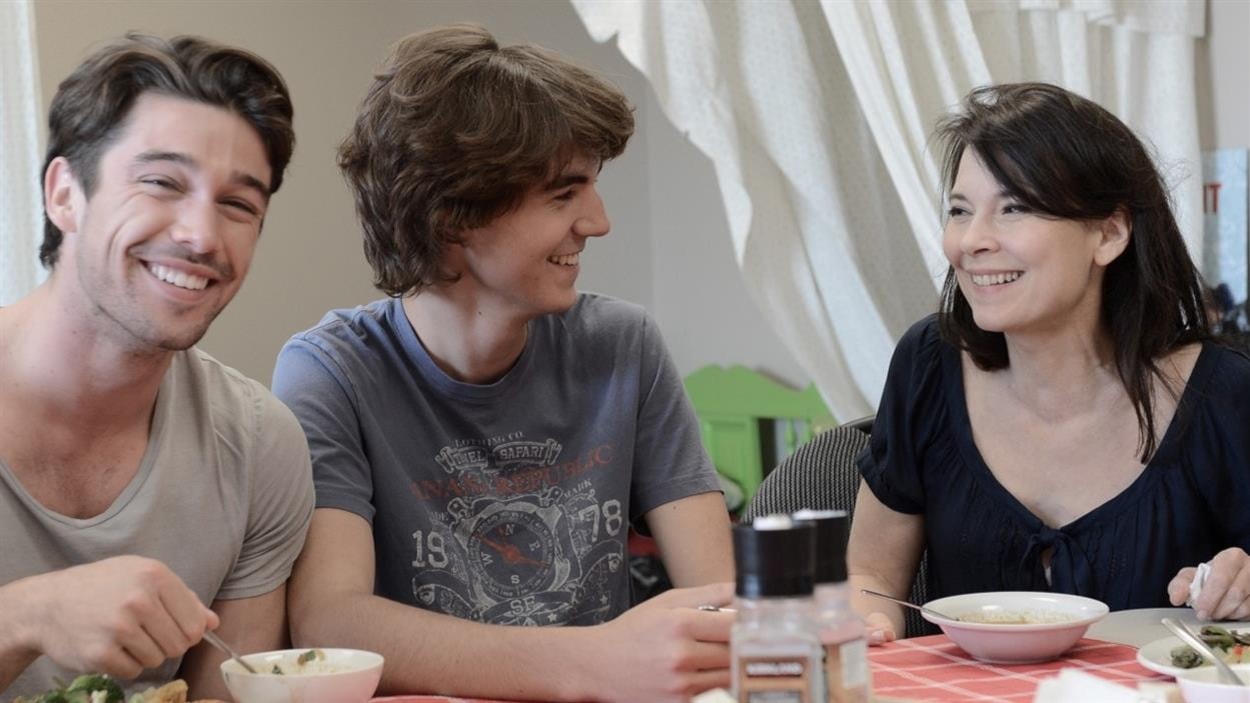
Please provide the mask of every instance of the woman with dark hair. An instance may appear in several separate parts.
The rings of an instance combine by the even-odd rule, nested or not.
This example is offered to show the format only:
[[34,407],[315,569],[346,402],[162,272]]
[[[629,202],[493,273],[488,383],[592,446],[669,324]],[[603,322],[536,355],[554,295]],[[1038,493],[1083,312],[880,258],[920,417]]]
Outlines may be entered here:
[[[1097,104],[1050,84],[1025,83],[976,88],[937,130],[943,149],[943,191],[948,204],[942,245],[950,263],[938,313],[911,327],[895,351],[868,448],[858,461],[863,476],[847,558],[855,585],[905,597],[923,552],[928,553],[930,596],[997,590],[1044,590],[1079,594],[1102,600],[1114,610],[1186,603],[1198,564],[1209,561],[1210,572],[1193,604],[1201,619],[1250,617],[1250,475],[1250,359],[1211,341],[1200,280],[1178,230],[1163,182],[1142,142],[1121,121]],[[881,642],[901,631],[902,613],[875,601],[859,603]]]

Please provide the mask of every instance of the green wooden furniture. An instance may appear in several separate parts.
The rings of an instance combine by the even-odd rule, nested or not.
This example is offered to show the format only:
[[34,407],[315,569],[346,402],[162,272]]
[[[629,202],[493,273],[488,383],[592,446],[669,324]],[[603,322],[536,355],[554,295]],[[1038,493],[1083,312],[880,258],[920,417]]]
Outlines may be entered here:
[[814,435],[837,424],[813,384],[803,390],[796,390],[742,366],[729,367],[707,366],[692,373],[684,379],[685,388],[700,421],[703,444],[721,475],[731,480],[741,488],[745,501],[752,497],[768,471]]

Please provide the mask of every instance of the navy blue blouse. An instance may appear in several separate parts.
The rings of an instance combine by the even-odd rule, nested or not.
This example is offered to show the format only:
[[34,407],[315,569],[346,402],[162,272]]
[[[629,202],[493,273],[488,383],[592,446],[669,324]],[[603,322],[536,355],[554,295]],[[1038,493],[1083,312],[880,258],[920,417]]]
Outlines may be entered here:
[[[996,480],[974,444],[965,398],[959,350],[940,339],[935,315],[912,326],[896,348],[870,442],[858,460],[861,474],[877,498],[893,511],[924,515],[931,597],[995,590],[1053,591],[1084,595],[1106,602],[1112,610],[1169,606],[1166,588],[1179,569],[1206,561],[1226,547],[1239,546],[1250,552],[1250,358],[1217,344],[1204,344],[1172,421],[1140,476],[1123,492],[1058,530],[1046,526]],[[1051,585],[1046,582],[1041,556],[1052,546]]]

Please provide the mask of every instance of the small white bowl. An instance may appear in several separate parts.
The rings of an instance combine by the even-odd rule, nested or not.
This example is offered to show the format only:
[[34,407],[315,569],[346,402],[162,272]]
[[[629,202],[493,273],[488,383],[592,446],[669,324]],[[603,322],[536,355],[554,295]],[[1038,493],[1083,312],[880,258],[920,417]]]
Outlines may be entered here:
[[[1239,687],[1223,682],[1214,666],[1205,666],[1197,668],[1184,670],[1176,674],[1176,681],[1180,688],[1183,699],[1186,703],[1250,703],[1250,687]],[[1250,663],[1229,665],[1244,681],[1250,682]]]
[[[1098,600],[1067,594],[1043,592],[1006,591],[963,594],[930,601],[925,606],[957,620],[934,618],[922,613],[925,619],[939,626],[953,641],[973,658],[987,663],[1018,664],[1048,661],[1056,658],[1069,649],[1083,636],[1090,625],[1106,616],[1110,608]],[[978,621],[962,621],[973,618]]]
[[[325,656],[324,661],[313,662],[302,668],[297,665],[298,658],[310,650],[302,648],[243,655],[243,659],[260,673],[248,673],[238,662],[228,659],[220,665],[225,684],[238,703],[368,703],[380,680],[384,660],[380,654],[361,650],[348,649],[318,648]],[[283,670],[283,675],[271,673],[275,664]]]

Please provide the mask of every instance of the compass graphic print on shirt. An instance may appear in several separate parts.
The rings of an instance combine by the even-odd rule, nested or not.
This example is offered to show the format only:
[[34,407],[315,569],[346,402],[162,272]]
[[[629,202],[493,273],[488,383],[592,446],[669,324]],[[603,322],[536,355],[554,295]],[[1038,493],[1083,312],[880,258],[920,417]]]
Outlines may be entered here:
[[525,510],[505,509],[483,517],[474,528],[469,545],[470,563],[479,575],[482,588],[496,598],[514,598],[541,590],[550,585],[554,569],[554,539],[551,531],[539,516]]

